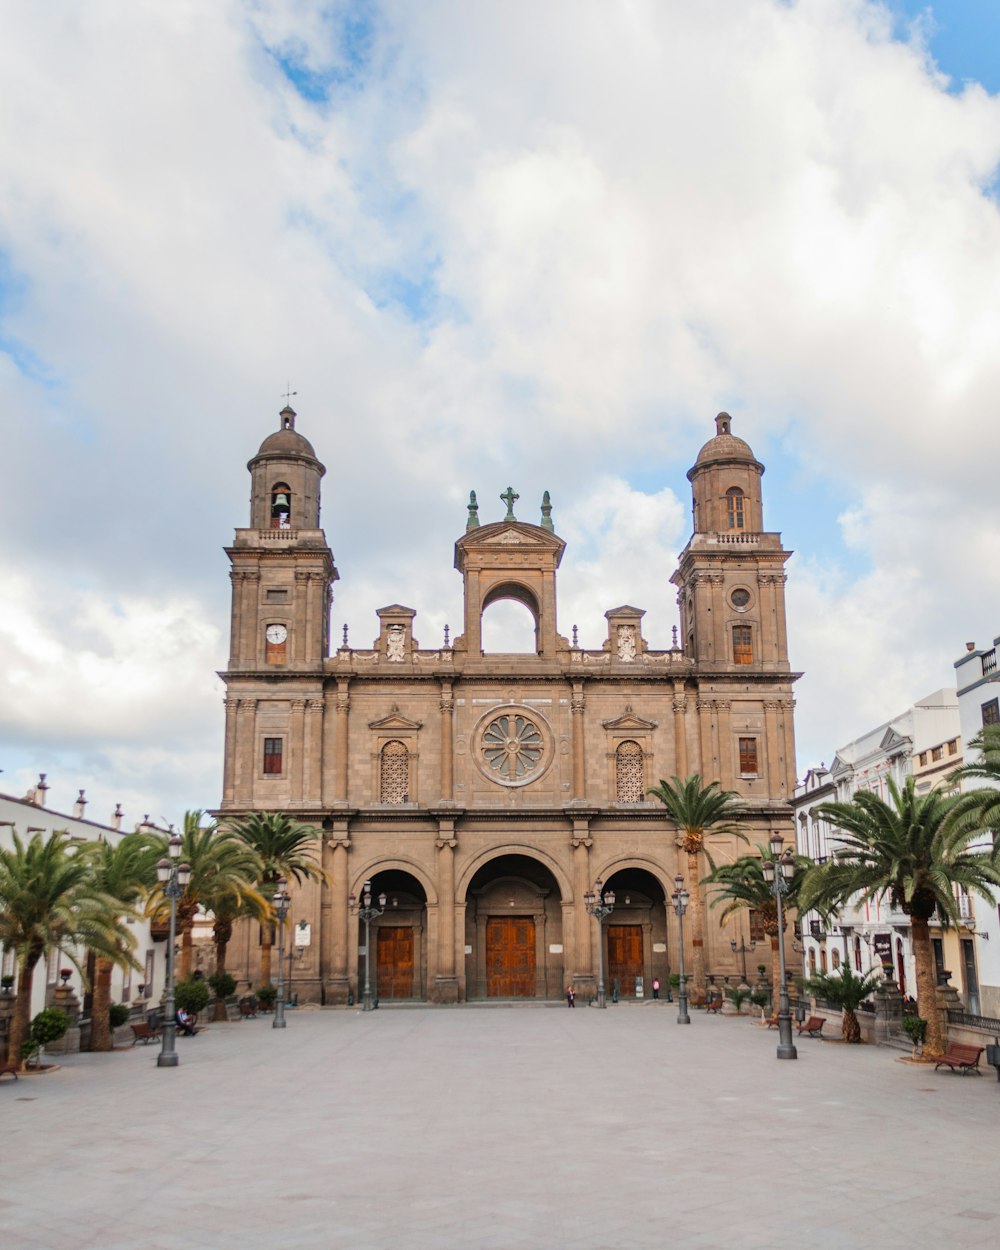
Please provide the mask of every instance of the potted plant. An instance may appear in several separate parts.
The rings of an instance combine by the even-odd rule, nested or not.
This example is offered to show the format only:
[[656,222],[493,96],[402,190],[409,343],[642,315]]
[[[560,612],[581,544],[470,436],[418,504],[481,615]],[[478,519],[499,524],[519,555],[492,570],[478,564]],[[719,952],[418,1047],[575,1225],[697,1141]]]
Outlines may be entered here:
[[277,988],[271,984],[266,984],[259,987],[256,994],[262,1010],[267,1011],[273,1010],[277,995]]
[[750,1002],[761,1009],[761,1019],[765,1019],[765,1010],[770,1000],[770,994],[765,990],[755,989],[750,992]]
[[926,1037],[927,1025],[927,1020],[917,1016],[902,1016],[901,1025],[902,1030],[911,1041],[912,1045],[912,1057],[916,1060],[922,1053],[922,1047]]
[[209,987],[204,980],[191,979],[177,984],[175,988],[175,1009],[182,1009],[192,1015],[196,1019],[199,1013],[204,1010],[210,1000],[210,992]]
[[[29,1039],[22,1049],[22,1057],[33,1067],[40,1069],[43,1050],[46,1045],[62,1038],[69,1029],[71,1021],[69,1015],[61,1009],[52,1007],[44,1009],[35,1016],[31,1023]],[[31,1053],[26,1053],[29,1048]]]

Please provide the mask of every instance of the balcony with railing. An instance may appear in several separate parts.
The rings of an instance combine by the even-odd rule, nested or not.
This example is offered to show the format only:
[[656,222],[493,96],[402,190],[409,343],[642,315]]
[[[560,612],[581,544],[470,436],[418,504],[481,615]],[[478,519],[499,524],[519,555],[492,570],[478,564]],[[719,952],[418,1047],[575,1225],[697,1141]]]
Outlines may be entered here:
[[984,653],[981,658],[983,677],[988,676],[996,672],[997,666],[997,656],[996,647]]

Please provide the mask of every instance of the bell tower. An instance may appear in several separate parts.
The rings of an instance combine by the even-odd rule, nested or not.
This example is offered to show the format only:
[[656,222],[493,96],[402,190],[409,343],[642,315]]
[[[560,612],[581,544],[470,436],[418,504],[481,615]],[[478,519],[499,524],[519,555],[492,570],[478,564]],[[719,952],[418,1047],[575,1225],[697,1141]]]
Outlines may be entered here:
[[745,674],[752,672],[789,672],[783,566],[792,553],[782,549],[780,534],[764,532],[761,483],[764,468],[745,441],[732,434],[732,419],[725,411],[716,417],[716,435],[703,446],[687,475],[693,487],[693,533],[671,580],[677,587],[684,652],[701,667]]
[[230,656],[227,669],[220,674],[226,685],[226,757],[223,806],[273,806],[293,802],[307,805],[312,801],[302,768],[288,769],[289,750],[294,744],[299,752],[308,731],[295,720],[322,708],[322,668],[329,651],[329,612],[333,582],[339,577],[320,522],[320,484],[325,471],[309,441],[295,430],[296,413],[287,405],[279,415],[279,428],[265,439],[247,466],[251,475],[250,526],[236,529],[233,545],[227,549],[232,587]]

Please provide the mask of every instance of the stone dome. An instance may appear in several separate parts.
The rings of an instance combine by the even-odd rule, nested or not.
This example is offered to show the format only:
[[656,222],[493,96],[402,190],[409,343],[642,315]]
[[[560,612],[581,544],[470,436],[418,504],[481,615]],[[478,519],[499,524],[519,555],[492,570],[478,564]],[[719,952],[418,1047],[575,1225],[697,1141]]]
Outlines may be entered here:
[[264,439],[255,458],[307,457],[313,460],[317,460],[315,451],[310,441],[295,430],[295,421],[296,413],[289,406],[279,414],[282,422],[281,428]]
[[695,468],[717,462],[743,462],[761,467],[757,461],[751,448],[747,442],[731,433],[731,417],[726,413],[719,413],[716,418],[717,434],[702,447],[696,459]]

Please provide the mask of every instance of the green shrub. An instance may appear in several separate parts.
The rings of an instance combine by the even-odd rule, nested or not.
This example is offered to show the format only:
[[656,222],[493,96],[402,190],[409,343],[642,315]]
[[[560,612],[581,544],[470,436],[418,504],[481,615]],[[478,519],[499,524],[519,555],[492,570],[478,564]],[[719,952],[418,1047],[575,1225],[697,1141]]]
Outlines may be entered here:
[[738,988],[729,987],[727,991],[728,996],[737,1010],[737,1013],[741,1013],[743,1005],[750,997],[749,991]]
[[256,993],[256,997],[263,1007],[269,1009],[273,1007],[277,997],[277,991],[276,987],[270,984],[260,986]]
[[110,1024],[113,1029],[121,1026],[128,1022],[131,1013],[128,1005],[123,1003],[111,1003],[109,1007]]
[[236,979],[227,972],[217,972],[208,978],[208,983],[218,999],[224,999],[234,994],[236,987]]
[[767,991],[761,990],[753,990],[750,995],[750,1000],[755,1006],[762,1007],[768,1004],[770,997]]
[[190,980],[178,983],[175,988],[175,1004],[176,1008],[185,1010],[195,1016],[207,1006],[210,996],[209,985],[203,980]]
[[30,1031],[30,1039],[37,1043],[40,1048],[62,1038],[70,1027],[71,1020],[68,1014],[60,1008],[46,1008],[37,1014],[31,1022]]
[[671,987],[677,989],[680,985],[680,977],[679,973],[673,973],[668,977]]
[[928,1020],[917,1016],[903,1016],[901,1022],[902,1030],[914,1045],[921,1044],[925,1041]]

